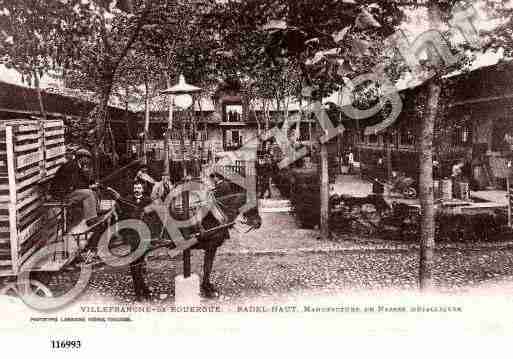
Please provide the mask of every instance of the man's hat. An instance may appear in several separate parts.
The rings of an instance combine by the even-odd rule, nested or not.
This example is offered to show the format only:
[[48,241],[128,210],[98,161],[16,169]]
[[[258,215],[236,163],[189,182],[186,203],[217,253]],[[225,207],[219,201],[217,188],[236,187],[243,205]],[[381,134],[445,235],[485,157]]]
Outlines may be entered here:
[[148,170],[149,170],[149,166],[148,165],[143,163],[143,164],[140,165],[138,169],[138,171],[145,170],[143,169]]
[[75,152],[75,157],[78,158],[84,157],[93,158],[91,152],[83,148],[81,148]]

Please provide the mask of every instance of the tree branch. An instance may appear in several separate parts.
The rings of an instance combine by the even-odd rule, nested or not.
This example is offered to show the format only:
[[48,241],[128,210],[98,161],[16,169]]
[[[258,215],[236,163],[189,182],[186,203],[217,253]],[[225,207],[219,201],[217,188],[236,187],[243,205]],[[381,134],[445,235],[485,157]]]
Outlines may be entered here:
[[122,61],[125,57],[131,47],[137,39],[147,16],[149,14],[151,7],[151,0],[145,0],[145,8],[138,21],[135,29],[131,35],[121,53],[118,58],[114,63],[113,69],[114,75]]

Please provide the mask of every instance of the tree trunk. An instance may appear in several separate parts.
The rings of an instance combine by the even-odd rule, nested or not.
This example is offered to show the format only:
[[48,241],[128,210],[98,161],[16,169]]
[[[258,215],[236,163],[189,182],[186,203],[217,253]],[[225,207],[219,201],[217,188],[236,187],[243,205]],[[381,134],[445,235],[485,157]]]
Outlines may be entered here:
[[47,116],[44,105],[41,88],[40,87],[40,83],[38,75],[36,71],[34,71],[34,85],[36,90],[38,101],[38,102],[40,109],[41,116],[42,116],[44,120],[47,120]]
[[433,80],[428,83],[427,110],[421,122],[421,126],[418,153],[419,153],[419,196],[421,207],[420,246],[419,284],[421,290],[429,290],[433,288],[432,272],[434,261],[435,231],[435,215],[433,185],[433,173],[432,166],[433,154],[432,149],[434,125],[436,117],[441,87],[441,86]]
[[[96,131],[96,141],[93,146],[93,150],[95,159],[95,171],[98,181],[101,175],[100,171],[100,164],[99,162],[101,154],[106,154],[105,147],[105,138],[108,131],[107,120],[108,122],[108,104],[112,87],[112,80],[106,79],[104,84],[101,90],[101,95],[100,102],[96,109],[96,112],[93,117],[93,121],[95,121]],[[115,149],[113,149],[113,153],[115,153]]]
[[[434,262],[435,232],[435,213],[433,187],[433,134],[441,90],[441,84],[435,79],[430,79],[427,85],[427,97],[426,110],[421,122],[418,151],[419,157],[419,196],[421,208],[420,239],[419,285],[420,289],[426,291],[433,289],[433,281],[432,274]],[[436,29],[438,18],[437,13],[438,9],[435,2],[431,1],[428,10],[430,24]],[[428,56],[432,63],[434,64],[436,54],[429,50]]]
[[128,137],[127,135],[128,140],[133,138],[132,133],[130,126],[130,117],[128,116],[129,112],[129,90],[127,86],[125,89],[125,94],[126,98],[125,103],[125,114],[124,114],[126,122],[127,133]]
[[388,131],[384,133],[384,137],[386,150],[386,177],[389,182],[391,180],[392,168],[392,136],[391,132]]
[[321,143],[320,154],[320,161],[319,165],[320,171],[320,229],[321,239],[326,240],[330,239],[329,218],[329,186],[328,163],[328,151],[326,143]]
[[147,81],[145,81],[145,118],[143,136],[142,144],[143,154],[143,163],[147,164],[148,163],[146,147],[149,130],[150,116],[150,111],[149,96],[150,98],[149,89],[149,85]]

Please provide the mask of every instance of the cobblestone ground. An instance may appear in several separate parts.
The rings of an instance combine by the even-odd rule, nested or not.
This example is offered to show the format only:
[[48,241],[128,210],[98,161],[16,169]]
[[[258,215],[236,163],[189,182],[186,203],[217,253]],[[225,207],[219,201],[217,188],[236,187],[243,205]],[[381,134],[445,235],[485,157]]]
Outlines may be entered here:
[[[418,250],[410,247],[387,246],[384,250],[371,245],[379,240],[353,238],[333,247],[333,242],[323,242],[316,239],[317,232],[297,230],[291,216],[274,214],[264,219],[265,226],[254,234],[232,238],[223,246],[216,259],[212,280],[221,292],[220,302],[238,301],[254,297],[283,296],[304,291],[317,291],[328,292],[390,289],[405,290],[416,289],[418,270]],[[436,284],[442,292],[465,293],[483,285],[508,286],[513,288],[513,247],[500,248],[468,249],[446,248],[437,250],[434,276]],[[131,277],[127,268],[101,270],[94,273],[83,299],[92,301],[103,299],[124,302],[133,302],[134,296]],[[146,278],[155,302],[172,301],[174,294],[174,276],[182,273],[181,260],[152,259],[148,262]],[[52,287],[66,287],[77,277],[66,273],[52,279]],[[192,263],[194,273],[202,273],[202,252],[196,250],[193,254]],[[299,247],[307,249],[298,251]]]

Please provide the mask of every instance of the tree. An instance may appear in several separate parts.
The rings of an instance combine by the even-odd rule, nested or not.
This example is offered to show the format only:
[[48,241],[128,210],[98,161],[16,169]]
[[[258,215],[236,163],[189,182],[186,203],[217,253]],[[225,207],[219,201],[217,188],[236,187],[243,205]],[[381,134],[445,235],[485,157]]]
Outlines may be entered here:
[[[90,129],[88,138],[93,139],[88,144],[93,148],[97,156],[110,154],[115,164],[117,158],[115,147],[114,138],[110,129],[108,110],[109,103],[119,70],[126,62],[126,58],[134,44],[138,40],[142,28],[146,25],[151,8],[151,1],[146,0],[133,3],[133,13],[125,13],[113,7],[111,2],[105,5],[105,1],[69,1],[61,5],[65,11],[55,15],[56,29],[55,43],[56,51],[54,55],[66,71],[66,80],[70,85],[93,90],[99,96],[98,104],[92,112],[89,119]],[[48,18],[54,14],[46,14]]]
[[[230,26],[223,27],[229,31],[233,27],[239,35],[225,35],[230,39],[242,37],[241,33],[252,34],[252,39],[259,39],[264,48],[254,50],[259,55],[258,62],[270,68],[285,66],[293,59],[298,63],[301,70],[301,81],[306,89],[302,93],[315,101],[336,90],[352,93],[350,104],[358,108],[358,87],[362,85],[361,76],[370,73],[377,74],[378,79],[388,78],[389,83],[378,81],[376,102],[373,95],[362,101],[364,111],[377,107],[381,111],[385,111],[388,101],[382,101],[390,91],[390,85],[407,71],[426,85],[426,102],[420,114],[421,122],[419,137],[419,161],[420,197],[422,210],[420,263],[419,274],[421,288],[426,289],[432,287],[432,276],[434,237],[434,211],[432,185],[433,130],[440,102],[441,77],[453,70],[463,68],[468,61],[459,56],[456,61],[441,61],[434,51],[433,45],[451,58],[456,49],[472,54],[476,45],[475,41],[455,42],[453,34],[465,29],[454,23],[472,21],[468,1],[439,0],[383,1],[366,1],[361,5],[351,1],[323,1],[303,0],[292,2],[265,0],[249,3],[228,2],[230,11],[238,14],[239,18],[251,18],[250,23],[241,25],[231,18]],[[455,26],[448,30],[429,32],[415,44],[405,43],[401,33],[396,32],[397,28],[406,22],[406,12],[425,13],[431,25],[436,27],[441,21]],[[327,163],[326,149],[321,140],[321,232],[323,237],[329,236],[328,218]],[[428,51],[428,61],[419,60],[419,52],[411,48],[415,46]],[[369,128],[366,132],[383,130],[389,123]],[[508,37],[510,17],[504,28],[503,40]],[[389,40],[391,51],[384,51],[384,40]],[[456,6],[461,6],[462,12],[457,14],[453,11]],[[354,81],[358,82],[358,86],[353,85]]]
[[[467,62],[464,56],[459,57],[457,61],[448,61],[447,57],[442,59],[441,49],[444,45],[452,47],[451,52],[458,48],[458,44],[453,42],[455,32],[462,30],[456,24],[456,28],[452,28],[444,33],[444,37],[439,39],[436,53],[432,42],[431,47],[427,47],[427,61],[424,66],[424,70],[430,71],[425,86],[425,96],[426,100],[425,109],[421,116],[418,146],[419,160],[419,195],[421,206],[420,244],[419,283],[421,290],[430,290],[434,287],[433,280],[435,237],[435,213],[433,189],[433,133],[440,105],[440,95],[442,91],[442,76],[455,69],[461,69]],[[463,1],[439,1],[431,0],[412,4],[417,10],[420,6],[426,10],[429,23],[431,29],[440,29],[443,21],[448,22],[455,17],[454,8],[461,5],[460,11],[464,11],[470,3]],[[475,50],[479,44],[472,41],[460,44],[460,49]],[[416,75],[422,77],[422,69],[416,68],[410,68]]]
[[52,56],[54,46],[51,40],[54,31],[52,22],[47,21],[44,17],[38,16],[44,11],[55,11],[55,4],[36,0],[26,0],[16,1],[0,0],[0,29],[0,64],[4,64],[8,68],[13,68],[21,74],[23,82],[34,85],[37,92],[40,110],[42,117],[47,118],[40,87],[40,80],[43,75],[57,66]]
[[[141,99],[144,107],[144,126],[142,136],[142,148],[146,149],[146,142],[149,137],[150,116],[153,99],[159,95],[159,90],[163,88],[163,78],[165,75],[165,69],[161,61],[156,57],[144,52],[144,48],[141,48],[140,43],[137,43],[127,56],[125,64],[121,66],[114,81],[115,87],[121,87],[127,95],[131,93]],[[147,151],[143,150],[143,160],[147,164],[146,152]]]
[[[272,40],[270,52],[274,55],[274,61],[280,63],[293,61],[299,65],[301,81],[308,89],[302,93],[311,100],[319,102],[324,96],[342,87],[347,76],[368,72],[371,66],[375,65],[382,55],[377,42],[391,32],[401,14],[396,7],[385,4],[363,7],[349,1],[330,1],[320,2],[304,0],[291,3],[285,18],[272,19],[264,26],[269,29]],[[325,141],[320,140],[320,169],[321,237],[330,238],[329,224],[329,204],[328,155]],[[323,131],[328,123],[322,123],[327,117],[319,121]],[[327,135],[321,131],[320,137]]]
[[505,0],[484,0],[484,7],[489,14],[490,18],[494,19],[499,23],[494,27],[492,29],[482,30],[481,35],[483,39],[483,51],[492,51],[497,52],[502,51],[504,58],[513,58],[513,34],[511,30],[513,26],[513,9],[509,1]]

